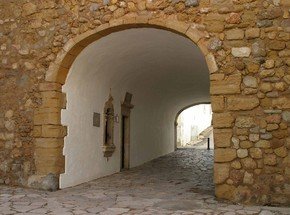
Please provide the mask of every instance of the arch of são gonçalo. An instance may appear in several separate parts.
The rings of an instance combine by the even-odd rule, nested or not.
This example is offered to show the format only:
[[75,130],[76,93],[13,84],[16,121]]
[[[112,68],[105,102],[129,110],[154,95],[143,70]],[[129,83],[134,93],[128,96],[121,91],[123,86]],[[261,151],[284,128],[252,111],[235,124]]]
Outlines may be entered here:
[[[59,188],[58,180],[66,174],[65,170],[70,165],[64,152],[69,145],[64,145],[65,138],[70,132],[70,128],[63,124],[62,113],[70,101],[62,90],[62,85],[66,84],[67,76],[77,57],[92,43],[117,32],[138,28],[152,28],[169,31],[187,38],[200,49],[207,64],[210,81],[210,100],[212,105],[215,146],[214,166],[215,192],[218,198],[239,202],[258,204],[290,204],[290,92],[289,88],[290,84],[290,21],[289,14],[290,2],[286,0],[274,1],[225,0],[167,1],[163,0],[141,1],[47,1],[22,1],[15,3],[1,2],[1,56],[2,60],[0,78],[0,130],[1,164],[0,169],[1,183],[52,190]],[[103,106],[94,116],[95,125],[101,128],[105,125],[113,125],[120,120],[118,116],[105,115]],[[124,116],[133,115],[138,106],[134,106],[134,92],[128,92],[133,94],[132,104],[125,96],[117,102],[122,104]],[[100,144],[110,157],[103,157],[109,165],[118,153],[118,148],[111,147],[103,140]],[[109,91],[104,91],[105,100],[102,105],[114,98],[114,89],[110,100]],[[100,134],[114,130],[110,126],[105,130],[101,130]],[[114,106],[114,114],[119,110]]]

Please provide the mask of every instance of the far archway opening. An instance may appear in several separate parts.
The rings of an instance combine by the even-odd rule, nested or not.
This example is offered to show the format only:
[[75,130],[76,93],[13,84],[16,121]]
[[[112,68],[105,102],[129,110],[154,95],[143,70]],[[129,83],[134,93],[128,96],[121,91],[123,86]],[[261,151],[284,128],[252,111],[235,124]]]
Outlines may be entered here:
[[212,123],[212,113],[211,104],[197,104],[199,105],[194,105],[186,108],[180,111],[177,116],[175,123],[176,129],[176,148],[192,148],[207,149],[209,150],[214,148],[213,128]]

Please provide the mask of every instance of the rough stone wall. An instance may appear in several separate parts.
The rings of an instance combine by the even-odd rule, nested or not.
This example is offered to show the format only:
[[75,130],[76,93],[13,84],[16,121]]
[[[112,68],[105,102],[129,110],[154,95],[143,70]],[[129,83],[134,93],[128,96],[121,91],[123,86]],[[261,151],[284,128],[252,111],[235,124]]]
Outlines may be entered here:
[[[61,89],[62,81],[50,83],[44,78],[49,68],[57,59],[57,55],[64,50],[70,39],[103,25],[114,23],[121,19],[126,20],[134,19],[138,23],[161,23],[165,20],[171,19],[184,23],[192,24],[197,29],[196,34],[190,34],[187,27],[183,32],[195,39],[204,54],[211,53],[207,58],[210,71],[213,118],[215,138],[215,172],[216,194],[219,198],[229,199],[233,201],[260,204],[290,204],[290,88],[290,35],[289,0],[176,0],[134,0],[128,1],[106,0],[4,0],[0,0],[0,62],[0,182],[5,184],[27,186],[32,175],[40,176],[52,173],[57,176],[63,171],[62,145],[66,130],[60,123],[60,109],[64,107]],[[174,29],[182,29],[188,25],[174,26]],[[55,157],[50,154],[59,155]]]

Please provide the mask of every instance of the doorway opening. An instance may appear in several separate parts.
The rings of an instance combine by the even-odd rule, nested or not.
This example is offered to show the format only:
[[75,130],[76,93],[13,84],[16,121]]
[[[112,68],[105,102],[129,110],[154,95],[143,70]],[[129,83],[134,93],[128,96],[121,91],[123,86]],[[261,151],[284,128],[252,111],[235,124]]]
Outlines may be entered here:
[[121,111],[122,115],[121,120],[121,157],[121,171],[124,170],[128,170],[130,167],[130,116],[131,110],[134,106],[131,103],[132,97],[133,95],[127,92],[123,103],[121,107]]

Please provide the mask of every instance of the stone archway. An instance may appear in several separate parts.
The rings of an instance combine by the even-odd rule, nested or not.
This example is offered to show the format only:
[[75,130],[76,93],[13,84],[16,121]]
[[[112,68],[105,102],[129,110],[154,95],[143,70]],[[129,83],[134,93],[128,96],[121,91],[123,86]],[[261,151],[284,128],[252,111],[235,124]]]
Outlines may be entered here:
[[148,26],[175,32],[189,38],[199,46],[208,62],[211,84],[211,101],[214,114],[213,119],[216,141],[215,159],[216,189],[217,196],[239,202],[259,204],[280,204],[289,205],[290,199],[290,113],[290,98],[289,94],[290,78],[289,11],[290,5],[288,0],[273,1],[225,0],[177,0],[173,1],[157,0],[140,0],[118,1],[114,0],[74,1],[5,1],[1,1],[2,17],[0,22],[3,29],[1,36],[0,101],[0,142],[1,152],[0,183],[11,185],[38,187],[44,189],[58,189],[58,178],[64,167],[63,142],[67,129],[61,119],[61,111],[66,105],[66,96],[62,90],[69,68],[75,58],[88,44],[112,32],[133,27]]
[[128,18],[130,19],[113,20],[108,24],[101,25],[95,29],[87,32],[69,40],[57,56],[56,60],[50,64],[49,68],[46,74],[46,82],[40,84],[40,89],[42,97],[42,105],[35,113],[34,119],[36,136],[35,143],[35,155],[36,175],[30,177],[30,182],[31,186],[36,186],[42,188],[43,180],[46,180],[48,174],[55,182],[52,184],[57,184],[59,175],[64,172],[64,167],[65,159],[63,155],[64,138],[67,134],[67,127],[62,125],[61,118],[61,110],[66,107],[66,97],[61,89],[65,81],[70,68],[75,59],[81,51],[91,43],[111,33],[133,28],[154,28],[166,30],[183,36],[189,39],[200,48],[206,60],[210,73],[214,73],[218,71],[218,67],[215,60],[213,53],[209,52],[207,48],[207,41],[208,35],[204,30],[199,30],[197,25],[181,22],[171,18],[167,20],[161,19],[155,19],[149,20],[142,17]]

